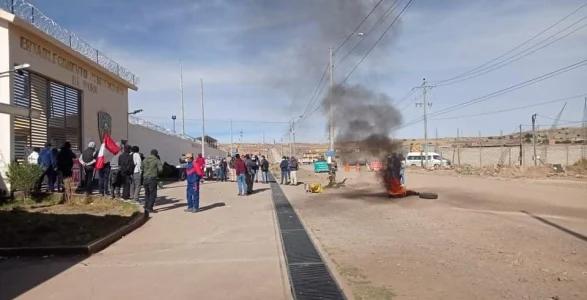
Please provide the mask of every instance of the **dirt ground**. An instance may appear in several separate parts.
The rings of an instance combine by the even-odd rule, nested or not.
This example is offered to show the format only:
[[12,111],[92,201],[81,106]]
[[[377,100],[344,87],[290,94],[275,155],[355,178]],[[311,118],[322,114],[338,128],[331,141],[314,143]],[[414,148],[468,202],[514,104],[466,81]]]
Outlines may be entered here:
[[[527,299],[584,299],[587,294],[587,183],[560,183],[556,181],[500,180],[468,176],[458,177],[414,173],[409,171],[407,175],[408,187],[423,192],[435,192],[440,195],[438,200],[426,200],[415,197],[389,200],[376,181],[373,173],[340,172],[337,179],[349,178],[348,187],[328,190],[322,194],[305,194],[302,187],[284,186],[284,190],[310,231],[318,239],[324,250],[337,266],[338,272],[345,280],[356,299]],[[325,175],[318,175],[302,170],[299,178],[305,182],[325,182]]]

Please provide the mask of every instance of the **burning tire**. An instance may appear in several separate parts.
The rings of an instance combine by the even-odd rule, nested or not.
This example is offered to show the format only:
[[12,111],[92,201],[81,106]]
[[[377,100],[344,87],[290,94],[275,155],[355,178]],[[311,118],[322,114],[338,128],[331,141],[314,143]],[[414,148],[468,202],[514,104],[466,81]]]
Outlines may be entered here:
[[435,193],[420,193],[419,196],[419,198],[426,199],[437,199],[438,197],[439,196]]

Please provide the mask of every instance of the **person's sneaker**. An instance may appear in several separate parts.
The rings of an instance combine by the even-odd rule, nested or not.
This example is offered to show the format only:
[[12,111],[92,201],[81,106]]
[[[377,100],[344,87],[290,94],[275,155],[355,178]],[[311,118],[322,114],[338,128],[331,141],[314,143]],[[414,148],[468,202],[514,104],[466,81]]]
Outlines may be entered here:
[[197,208],[199,209],[192,209],[192,211],[190,212],[194,213],[201,212],[201,209]]
[[184,212],[192,212],[195,210],[192,208],[187,208],[189,209],[185,209]]
[[151,213],[157,213],[157,211],[152,209],[145,209],[146,212]]

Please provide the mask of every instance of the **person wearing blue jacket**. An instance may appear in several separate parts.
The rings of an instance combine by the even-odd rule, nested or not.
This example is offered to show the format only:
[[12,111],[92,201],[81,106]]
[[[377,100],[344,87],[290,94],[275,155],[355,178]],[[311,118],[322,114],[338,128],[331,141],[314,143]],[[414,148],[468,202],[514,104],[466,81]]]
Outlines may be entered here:
[[56,160],[53,154],[52,149],[52,145],[49,141],[48,143],[46,143],[44,148],[40,151],[38,159],[38,165],[43,169],[43,173],[37,184],[37,191],[40,191],[45,177],[47,181],[47,190],[50,192],[54,192],[56,177],[57,177],[56,166]]

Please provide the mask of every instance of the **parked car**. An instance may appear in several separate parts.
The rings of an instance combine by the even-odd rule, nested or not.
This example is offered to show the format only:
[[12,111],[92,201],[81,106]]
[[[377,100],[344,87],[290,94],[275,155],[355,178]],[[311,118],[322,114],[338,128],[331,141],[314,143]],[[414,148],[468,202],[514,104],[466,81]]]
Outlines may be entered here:
[[428,164],[434,167],[449,166],[451,165],[451,161],[447,159],[442,158],[440,154],[433,152],[428,152],[426,156],[423,152],[411,152],[406,155],[406,165],[411,166],[421,166],[425,163],[427,155]]

